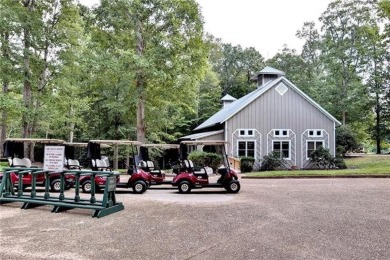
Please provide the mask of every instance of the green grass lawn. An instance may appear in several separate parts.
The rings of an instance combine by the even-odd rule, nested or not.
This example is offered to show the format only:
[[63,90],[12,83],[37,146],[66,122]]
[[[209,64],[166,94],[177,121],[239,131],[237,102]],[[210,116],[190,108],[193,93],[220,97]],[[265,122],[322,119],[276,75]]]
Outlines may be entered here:
[[280,177],[309,176],[352,176],[367,175],[378,176],[386,176],[390,177],[390,155],[366,155],[360,157],[346,158],[345,161],[347,165],[348,169],[340,170],[296,170],[274,171],[254,172],[250,173],[246,173],[245,176],[250,177]]

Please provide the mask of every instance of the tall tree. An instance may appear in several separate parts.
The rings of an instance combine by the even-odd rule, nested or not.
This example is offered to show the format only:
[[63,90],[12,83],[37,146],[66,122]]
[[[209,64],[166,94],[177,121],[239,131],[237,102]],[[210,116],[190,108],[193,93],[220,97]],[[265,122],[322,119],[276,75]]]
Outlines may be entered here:
[[3,151],[3,143],[7,135],[7,127],[10,121],[10,117],[17,109],[15,96],[10,93],[11,85],[15,85],[20,79],[18,75],[18,71],[15,65],[17,62],[18,57],[17,52],[12,43],[14,34],[17,27],[16,20],[16,11],[14,8],[14,2],[2,0],[0,2],[0,76],[0,81],[2,85],[2,91],[0,94],[0,108],[1,114],[0,123],[1,127],[0,134],[0,155]]
[[355,0],[337,0],[329,4],[328,9],[321,15],[320,20],[323,24],[322,29],[324,33],[322,41],[322,60],[330,76],[328,79],[329,83],[335,87],[329,92],[333,101],[335,115],[341,119],[344,125],[347,121],[362,120],[366,114],[368,96],[367,95],[367,90],[362,83],[360,78],[358,77],[363,59],[361,50],[366,47],[362,34],[362,27],[373,24],[371,17],[371,1]]
[[[58,81],[63,69],[72,65],[70,59],[81,38],[79,11],[76,1],[70,0],[47,0],[43,1],[25,0],[18,1],[6,0],[0,0],[1,10],[1,25],[1,33],[2,61],[9,61],[6,65],[2,67],[2,76],[4,92],[12,90],[12,95],[8,95],[7,103],[18,98],[18,93],[21,97],[20,117],[22,132],[17,136],[28,137],[49,134],[49,127],[58,119],[53,115],[61,115],[63,111],[59,112],[56,107],[57,103],[52,103],[54,95],[59,90]],[[11,109],[7,114],[3,113],[3,126],[10,121],[6,118],[17,109]],[[27,148],[24,155],[27,155]],[[3,127],[3,136],[5,131]],[[33,154],[30,155],[33,160]],[[6,66],[7,70],[3,70]]]
[[389,54],[386,42],[385,43],[383,35],[381,35],[379,26],[369,27],[365,28],[366,42],[370,44],[365,48],[366,58],[366,64],[364,73],[367,79],[367,83],[373,102],[375,114],[375,119],[374,132],[373,136],[376,143],[376,150],[377,154],[381,154],[381,143],[383,139],[389,135],[389,127],[386,123],[388,119],[385,112],[388,110],[388,101],[386,98],[389,91],[389,79],[388,70]]
[[[178,111],[189,109],[194,111],[196,104],[195,92],[197,93],[199,80],[203,77],[206,55],[203,44],[203,28],[198,6],[195,1],[164,1],[160,0],[156,1],[147,0],[125,1],[102,1],[101,7],[97,9],[98,24],[105,33],[111,35],[110,43],[127,55],[127,71],[133,75],[133,83],[128,87],[129,95],[136,104],[137,130],[137,141],[146,142],[147,127],[157,127],[163,130],[166,126],[161,122],[166,122],[173,107],[166,101],[174,102],[174,107]],[[149,114],[153,109],[152,105],[148,108],[145,104],[161,105],[158,116]],[[153,122],[152,118],[159,119]]]

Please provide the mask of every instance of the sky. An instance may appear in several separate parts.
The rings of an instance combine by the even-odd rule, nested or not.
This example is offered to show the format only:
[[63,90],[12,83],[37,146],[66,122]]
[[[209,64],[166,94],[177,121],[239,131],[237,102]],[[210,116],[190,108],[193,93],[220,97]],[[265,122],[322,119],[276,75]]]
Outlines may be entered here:
[[[234,45],[240,45],[245,48],[254,47],[266,59],[272,58],[276,53],[282,49],[285,43],[290,49],[295,49],[300,52],[305,41],[299,39],[295,36],[297,31],[302,28],[304,22],[314,21],[319,26],[318,19],[332,0],[196,0],[200,5],[205,24],[204,25],[204,30],[217,38],[221,38],[223,43],[230,43]],[[99,0],[78,0],[83,4],[91,6],[100,2]]]

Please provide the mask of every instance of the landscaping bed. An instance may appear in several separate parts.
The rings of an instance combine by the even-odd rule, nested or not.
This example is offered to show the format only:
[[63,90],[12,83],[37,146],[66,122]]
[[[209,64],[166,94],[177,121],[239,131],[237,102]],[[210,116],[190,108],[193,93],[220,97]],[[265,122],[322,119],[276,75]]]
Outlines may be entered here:
[[241,178],[314,178],[337,177],[345,177],[349,178],[358,177],[390,177],[390,155],[365,155],[361,156],[355,156],[344,158],[347,165],[347,169],[340,170],[336,169],[330,170],[294,170],[272,171],[254,172],[243,174]]

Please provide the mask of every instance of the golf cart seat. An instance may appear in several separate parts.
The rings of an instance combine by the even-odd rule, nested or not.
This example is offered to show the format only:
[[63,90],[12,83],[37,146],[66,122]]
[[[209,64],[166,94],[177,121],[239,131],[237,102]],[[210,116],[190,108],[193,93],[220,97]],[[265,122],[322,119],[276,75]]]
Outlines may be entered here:
[[23,159],[17,158],[13,158],[13,162],[12,163],[13,167],[18,167],[33,168],[37,168],[36,166],[32,166],[31,160],[28,158],[21,158]]
[[152,171],[155,169],[154,164],[152,161],[146,161],[147,166],[151,172]]
[[161,170],[156,168],[154,165],[155,164],[151,161],[140,161],[139,166],[141,169],[152,174],[162,175],[161,174]]
[[101,159],[107,167],[110,167],[110,163],[109,160],[107,156],[102,156]]
[[192,172],[193,172],[193,174],[199,178],[208,178],[207,172],[205,168],[204,167],[198,168],[195,169],[194,164],[192,161],[193,160],[184,160],[184,164],[186,169]]
[[206,171],[205,167],[201,167],[203,168],[194,169],[193,173],[194,173],[195,176],[197,176],[197,178],[206,178],[204,179],[208,178],[207,169]]
[[194,166],[193,162],[190,160],[184,160],[184,164],[185,168],[189,170],[193,170]]
[[81,170],[81,166],[78,160],[74,159],[67,159],[66,162],[66,166],[69,170],[72,169],[76,169]]
[[145,171],[148,171],[148,166],[146,161],[139,161],[138,166],[139,168]]
[[107,164],[106,160],[102,159],[92,159],[92,166],[93,170],[98,171],[111,171],[111,169],[109,165]]
[[152,174],[156,174],[160,176],[161,174],[161,170],[154,166],[154,163],[152,161],[148,161],[146,162],[150,173]]

